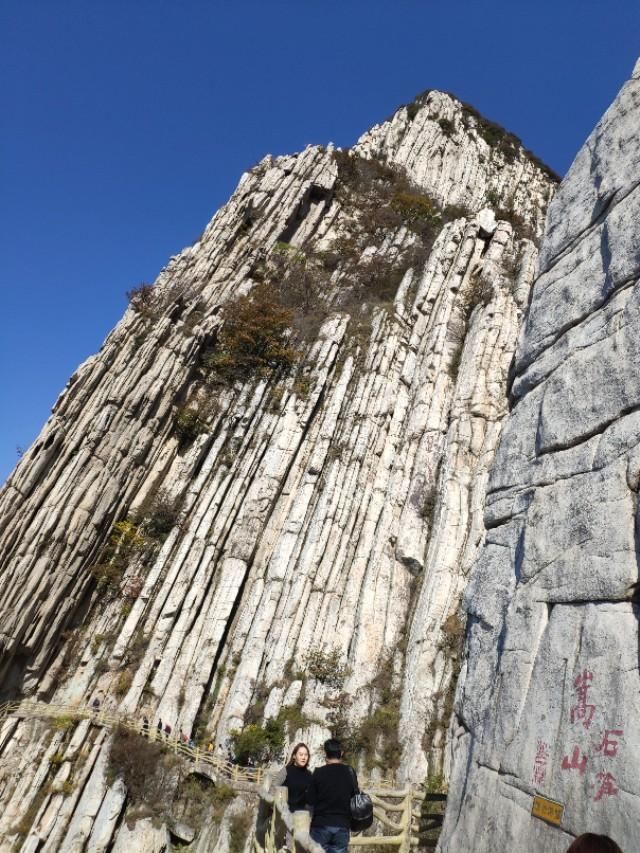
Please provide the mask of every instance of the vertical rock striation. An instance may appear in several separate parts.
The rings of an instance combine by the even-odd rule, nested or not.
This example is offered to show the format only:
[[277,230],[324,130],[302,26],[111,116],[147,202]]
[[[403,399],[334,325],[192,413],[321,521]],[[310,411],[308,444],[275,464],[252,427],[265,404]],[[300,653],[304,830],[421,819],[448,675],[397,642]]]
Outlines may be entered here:
[[[266,158],[247,174],[196,244],[171,260],[152,288],[142,288],[97,355],[82,364],[54,406],[52,416],[0,493],[0,679],[2,699],[23,694],[58,703],[87,703],[99,695],[103,707],[171,722],[172,727],[219,743],[245,723],[277,717],[287,708],[287,738],[309,737],[315,747],[332,727],[355,740],[363,760],[383,773],[395,768],[416,781],[440,765],[461,650],[459,599],[484,532],[482,521],[486,478],[505,416],[507,375],[536,262],[536,244],[556,182],[518,142],[449,95],[430,91],[363,136],[350,153],[312,146],[297,156]],[[87,724],[50,730],[40,723],[5,721],[0,734],[0,851],[23,838],[26,850],[160,849],[167,833],[141,820],[133,830],[122,819],[128,801],[122,783],[105,777],[107,733]],[[232,310],[260,294],[295,309],[292,366],[231,375],[224,340]]]
[[[529,311],[519,340],[510,390],[512,406],[490,474],[485,510],[486,540],[463,600],[468,616],[467,654],[456,697],[455,763],[448,810],[439,849],[444,853],[521,849],[549,853],[565,851],[573,836],[589,831],[610,834],[624,850],[636,850],[640,831],[640,735],[636,710],[639,685],[638,606],[630,601],[630,585],[638,581],[638,490],[640,479],[640,253],[640,146],[636,137],[640,115],[640,63],[581,150],[551,204]],[[565,806],[560,828],[549,826],[529,814],[536,793]]]

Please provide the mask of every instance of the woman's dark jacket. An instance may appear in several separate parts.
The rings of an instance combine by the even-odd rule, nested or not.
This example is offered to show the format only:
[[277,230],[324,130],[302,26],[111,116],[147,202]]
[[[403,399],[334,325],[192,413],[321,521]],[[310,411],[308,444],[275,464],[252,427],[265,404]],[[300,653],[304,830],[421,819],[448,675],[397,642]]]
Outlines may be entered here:
[[288,805],[290,811],[303,810],[306,806],[307,801],[306,797],[308,788],[311,782],[312,776],[311,772],[306,768],[301,768],[294,765],[286,765],[286,775],[282,784],[288,788]]

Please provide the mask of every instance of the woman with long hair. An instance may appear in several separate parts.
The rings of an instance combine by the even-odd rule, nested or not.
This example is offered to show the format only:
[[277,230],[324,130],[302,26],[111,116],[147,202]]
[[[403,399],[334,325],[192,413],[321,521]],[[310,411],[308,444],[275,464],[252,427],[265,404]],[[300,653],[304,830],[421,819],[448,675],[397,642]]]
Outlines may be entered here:
[[293,748],[289,761],[274,780],[275,786],[285,786],[288,790],[288,804],[290,812],[304,810],[306,806],[306,795],[311,779],[311,773],[309,768],[310,754],[308,746],[304,742],[299,742]]

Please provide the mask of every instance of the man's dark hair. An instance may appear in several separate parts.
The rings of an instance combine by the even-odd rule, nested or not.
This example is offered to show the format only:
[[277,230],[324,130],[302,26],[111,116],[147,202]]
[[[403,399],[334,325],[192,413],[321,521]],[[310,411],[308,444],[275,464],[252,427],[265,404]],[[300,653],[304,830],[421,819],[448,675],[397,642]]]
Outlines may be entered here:
[[586,833],[575,839],[568,849],[566,853],[622,853],[621,849],[612,839],[607,836],[590,833]]
[[329,738],[324,743],[324,749],[326,757],[330,759],[338,759],[342,758],[343,751],[340,742],[334,738]]

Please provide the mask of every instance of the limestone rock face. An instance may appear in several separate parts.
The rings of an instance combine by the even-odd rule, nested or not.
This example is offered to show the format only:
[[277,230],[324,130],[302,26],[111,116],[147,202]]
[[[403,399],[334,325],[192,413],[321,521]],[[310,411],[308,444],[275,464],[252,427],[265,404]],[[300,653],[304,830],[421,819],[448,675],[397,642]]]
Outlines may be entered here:
[[[507,409],[507,376],[536,263],[536,244],[556,182],[520,145],[450,96],[431,91],[363,136],[351,153],[311,146],[299,155],[265,159],[247,174],[196,244],[170,260],[152,289],[142,289],[98,353],[80,366],[61,395],[47,424],[0,493],[0,682],[3,700],[21,693],[57,704],[87,704],[99,696],[103,709],[168,721],[174,729],[221,744],[248,719],[262,721],[288,708],[287,741],[306,737],[316,750],[332,727],[356,728],[380,709],[385,726],[369,745],[371,761],[387,776],[383,747],[394,737],[398,775],[419,781],[441,762],[461,650],[460,597],[484,533],[482,519],[487,476]],[[68,732],[8,719],[0,732],[0,851],[22,836],[33,849],[162,850],[168,835],[147,820],[128,826],[121,815],[128,805],[122,783],[105,778],[107,731],[83,724]],[[264,289],[295,310],[295,366],[232,376],[219,372],[229,352],[222,345],[232,306]],[[546,442],[554,444],[572,428],[549,409]],[[222,835],[200,826],[195,845],[224,844]]]
[[[468,616],[467,655],[458,685],[454,721],[454,765],[449,805],[439,849],[444,853],[526,849],[535,853],[560,853],[583,831],[610,834],[624,850],[637,850],[640,833],[640,733],[638,717],[638,606],[630,602],[629,586],[638,580],[638,491],[640,480],[640,287],[640,147],[637,136],[640,113],[640,66],[583,146],[551,204],[529,311],[519,339],[511,387],[512,411],[507,419],[489,479],[485,511],[486,539],[463,600]],[[560,829],[530,816],[535,794],[560,802],[565,807]]]

